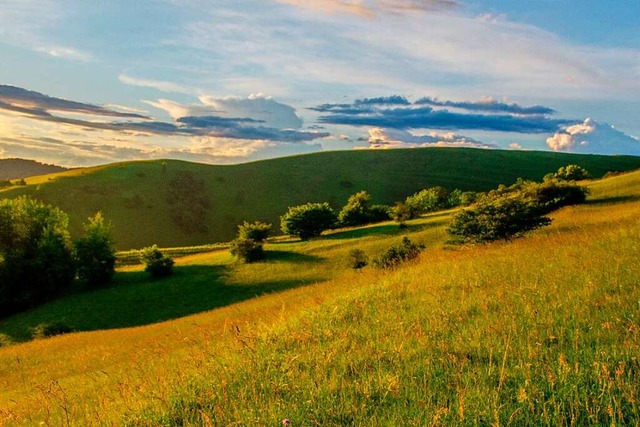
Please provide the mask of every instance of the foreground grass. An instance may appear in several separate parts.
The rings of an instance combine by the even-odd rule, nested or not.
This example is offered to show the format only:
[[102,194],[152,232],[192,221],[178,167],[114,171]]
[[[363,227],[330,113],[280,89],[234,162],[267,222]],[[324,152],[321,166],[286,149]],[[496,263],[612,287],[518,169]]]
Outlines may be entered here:
[[[142,425],[277,425],[285,417],[297,425],[637,425],[640,421],[639,396],[640,314],[640,222],[640,174],[636,173],[592,184],[592,200],[586,205],[556,212],[553,225],[512,243],[448,249],[433,243],[444,241],[441,218],[430,218],[431,225],[411,230],[431,245],[418,262],[387,274],[371,269],[357,274],[343,268],[333,280],[264,296],[207,313],[145,327],[77,334],[0,349],[0,413],[7,424]],[[297,261],[322,272],[340,264],[344,251],[353,246],[374,252],[396,237],[365,229],[349,231],[311,243],[274,245],[284,259],[297,259],[295,264],[276,262],[239,268],[233,277],[240,283],[294,273]]]

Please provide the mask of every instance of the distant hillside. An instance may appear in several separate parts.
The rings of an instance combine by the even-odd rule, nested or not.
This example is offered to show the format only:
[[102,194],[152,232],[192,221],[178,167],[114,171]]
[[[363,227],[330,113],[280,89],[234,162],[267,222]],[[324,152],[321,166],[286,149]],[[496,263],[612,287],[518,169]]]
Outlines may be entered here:
[[640,157],[620,156],[573,155],[560,153],[446,148],[427,148],[400,150],[327,152],[267,160],[237,165],[207,165],[176,161],[127,162],[92,168],[71,170],[53,175],[27,179],[28,186],[0,191],[0,197],[12,197],[22,194],[28,194],[60,207],[69,214],[72,233],[80,233],[82,221],[99,210],[113,223],[118,249],[138,248],[156,243],[164,247],[192,245],[231,240],[236,232],[236,226],[244,221],[262,220],[272,222],[275,231],[279,231],[279,218],[289,206],[308,202],[327,201],[337,208],[341,207],[352,193],[362,190],[370,191],[374,203],[391,204],[423,188],[439,185],[466,190],[488,190],[500,184],[510,184],[518,178],[538,179],[562,166],[574,163],[583,166],[597,178],[609,171],[622,171],[640,168]]
[[0,180],[8,180],[26,178],[34,176],[55,173],[64,171],[68,169],[59,166],[44,164],[36,161],[23,159],[11,158],[9,159],[0,159]]

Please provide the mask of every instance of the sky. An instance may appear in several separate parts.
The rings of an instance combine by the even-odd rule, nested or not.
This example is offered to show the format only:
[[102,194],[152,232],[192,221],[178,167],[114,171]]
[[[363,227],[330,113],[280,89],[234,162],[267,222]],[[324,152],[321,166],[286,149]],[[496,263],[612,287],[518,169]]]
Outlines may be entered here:
[[640,3],[636,0],[532,0],[528,1],[494,0],[149,0],[139,1],[31,0],[0,0],[0,158],[22,157],[65,166],[87,166],[127,160],[171,158],[208,163],[224,164],[326,150],[379,149],[414,147],[464,146],[485,149],[548,150],[583,153],[640,155]]

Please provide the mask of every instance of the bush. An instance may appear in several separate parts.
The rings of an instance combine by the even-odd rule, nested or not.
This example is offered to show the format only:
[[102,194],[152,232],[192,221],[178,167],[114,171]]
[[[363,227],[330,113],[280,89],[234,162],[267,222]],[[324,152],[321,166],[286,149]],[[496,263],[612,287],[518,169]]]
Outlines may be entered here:
[[450,207],[449,202],[449,191],[443,187],[438,186],[433,188],[424,189],[413,195],[406,198],[405,203],[411,210],[414,215],[422,213],[431,212],[444,209]]
[[402,228],[406,227],[405,222],[415,217],[414,213],[410,207],[403,203],[398,202],[391,208],[389,213],[391,218],[400,225],[401,229]]
[[591,177],[590,173],[585,169],[578,165],[574,164],[571,164],[564,167],[559,168],[555,174],[546,175],[545,180],[551,178],[563,181],[574,181],[579,180],[590,179]]
[[149,273],[152,277],[156,278],[170,276],[173,272],[173,268],[174,262],[172,258],[164,254],[158,249],[157,245],[153,245],[140,251],[140,259],[145,265],[145,271]]
[[338,220],[341,226],[355,226],[368,223],[370,219],[369,214],[369,204],[371,197],[369,193],[365,191],[361,191],[351,196],[350,196],[347,203],[338,214]]
[[400,264],[407,261],[417,258],[420,253],[424,248],[424,246],[413,243],[409,238],[405,236],[402,241],[401,245],[392,247],[379,257],[375,259],[373,263],[375,267],[386,269],[391,269],[396,267]]
[[72,247],[68,231],[68,216],[59,209],[25,197],[21,197],[14,199],[0,199],[0,316],[4,316],[27,308],[52,298],[70,285],[75,277],[75,267],[72,254]]
[[84,225],[85,233],[85,237],[77,239],[74,243],[77,269],[79,279],[88,285],[94,287],[104,285],[109,283],[115,271],[116,254],[113,245],[113,241],[110,235],[111,225],[105,222],[102,214],[99,212],[92,217],[88,219],[88,223]]
[[348,257],[349,266],[353,269],[359,270],[363,268],[368,265],[368,258],[363,250],[357,249],[352,249],[349,253],[349,259]]
[[387,205],[373,205],[369,210],[369,222],[372,223],[386,221],[390,219],[390,213],[391,207]]
[[248,239],[253,240],[257,242],[264,242],[268,237],[270,233],[272,228],[272,224],[265,223],[258,221],[253,223],[249,223],[245,221],[242,225],[238,226],[238,239]]
[[46,323],[42,323],[33,328],[32,333],[32,339],[40,339],[73,332],[74,328],[63,322],[57,321],[58,322]]
[[323,231],[330,229],[335,226],[337,219],[336,214],[326,201],[325,203],[308,203],[304,205],[289,207],[287,213],[281,217],[281,230],[286,234],[298,236],[303,240],[315,237],[320,236]]
[[486,196],[482,198],[474,205],[461,211],[453,216],[448,231],[458,242],[475,242],[480,243],[493,241],[501,239],[508,240],[521,235],[528,231],[533,230],[551,223],[550,219],[541,215],[540,211],[535,204],[523,199],[518,195],[505,194],[496,196]]
[[448,200],[448,206],[451,207],[464,206],[468,206],[472,204],[476,201],[478,197],[478,193],[470,191],[464,192],[458,189],[454,189],[450,194]]
[[265,258],[263,247],[261,243],[255,240],[246,238],[239,237],[231,242],[231,254],[245,262],[248,263],[256,262]]

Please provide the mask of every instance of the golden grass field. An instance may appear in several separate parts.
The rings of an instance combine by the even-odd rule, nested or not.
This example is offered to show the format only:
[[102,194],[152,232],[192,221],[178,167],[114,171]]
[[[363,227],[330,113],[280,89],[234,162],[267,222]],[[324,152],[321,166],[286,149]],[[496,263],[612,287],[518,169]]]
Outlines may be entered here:
[[[226,249],[177,259],[177,273],[192,266],[221,266],[223,287],[252,286],[258,296],[261,284],[284,283],[269,293],[202,313],[136,327],[82,332],[0,348],[0,423],[7,425],[279,425],[285,417],[295,426],[394,425],[639,425],[640,413],[640,171],[589,183],[591,194],[586,204],[554,212],[552,225],[512,242],[460,247],[447,246],[445,229],[449,212],[432,214],[410,222],[405,234],[427,247],[417,261],[388,272],[367,267],[359,273],[348,268],[345,260],[350,249],[359,248],[375,256],[403,236],[393,223],[339,231],[310,242],[285,241],[265,245],[276,256],[266,262],[249,265],[235,264]],[[117,275],[135,274],[136,267],[125,267]]]

